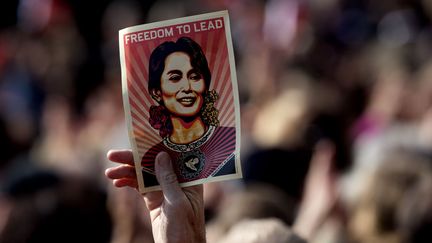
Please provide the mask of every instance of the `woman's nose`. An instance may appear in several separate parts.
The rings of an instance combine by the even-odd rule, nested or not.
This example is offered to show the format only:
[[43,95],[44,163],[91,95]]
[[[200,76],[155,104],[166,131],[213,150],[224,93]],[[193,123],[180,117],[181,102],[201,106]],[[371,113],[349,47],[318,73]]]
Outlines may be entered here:
[[182,87],[184,91],[191,91],[192,80],[190,80],[186,78],[185,77],[182,81]]

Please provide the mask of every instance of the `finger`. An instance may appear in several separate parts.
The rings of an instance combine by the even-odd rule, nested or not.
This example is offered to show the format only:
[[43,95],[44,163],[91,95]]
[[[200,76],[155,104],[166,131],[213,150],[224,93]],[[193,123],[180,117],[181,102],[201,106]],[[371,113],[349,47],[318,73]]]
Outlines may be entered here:
[[107,154],[107,158],[111,161],[125,164],[134,165],[133,155],[131,150],[109,150]]
[[312,157],[311,162],[311,166],[310,170],[312,174],[324,174],[329,172],[332,168],[332,164],[334,156],[335,150],[334,146],[331,142],[327,141],[324,140],[319,142],[316,147],[316,150]]
[[113,179],[127,178],[132,179],[136,179],[136,172],[134,167],[129,165],[122,165],[115,167],[106,169],[105,174],[108,178]]
[[113,185],[117,187],[131,187],[137,189],[138,185],[136,179],[124,178],[120,178],[122,179],[117,179],[113,180]]
[[325,140],[319,142],[316,147],[316,150],[313,155],[310,163],[310,167],[305,180],[304,196],[306,200],[307,199],[314,200],[316,192],[317,190],[322,192],[325,191],[329,197],[336,197],[336,175],[333,166],[333,162],[335,151],[334,145],[330,142]]
[[162,152],[157,155],[156,160],[156,167],[155,165],[157,179],[162,188],[163,193],[165,198],[168,202],[172,202],[181,198],[185,196],[184,195],[178,183],[177,177],[172,166],[171,160],[169,156],[166,152]]

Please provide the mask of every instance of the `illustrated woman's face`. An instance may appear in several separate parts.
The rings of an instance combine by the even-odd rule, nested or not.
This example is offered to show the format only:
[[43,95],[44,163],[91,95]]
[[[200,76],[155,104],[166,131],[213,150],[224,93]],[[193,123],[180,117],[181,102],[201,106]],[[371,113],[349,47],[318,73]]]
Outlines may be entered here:
[[166,57],[165,63],[165,68],[161,77],[161,91],[162,99],[166,107],[173,115],[182,117],[189,117],[197,115],[201,108],[203,103],[203,97],[202,95],[205,90],[205,83],[203,77],[197,70],[192,67],[189,55],[183,52],[175,52]]

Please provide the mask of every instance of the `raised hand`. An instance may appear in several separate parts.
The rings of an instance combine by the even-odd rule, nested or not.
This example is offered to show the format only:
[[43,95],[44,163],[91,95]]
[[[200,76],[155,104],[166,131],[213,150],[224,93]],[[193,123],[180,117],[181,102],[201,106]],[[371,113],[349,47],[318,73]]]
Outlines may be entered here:
[[[143,196],[145,203],[150,212],[154,239],[156,243],[191,242],[205,242],[204,208],[203,201],[203,189],[202,185],[181,188],[178,183],[177,178],[172,167],[171,159],[167,153],[162,152],[156,157],[155,166],[157,180],[161,184],[162,191],[156,191],[145,193]],[[110,150],[107,155],[108,159],[114,162],[121,163],[119,166],[107,169],[105,173],[107,177],[113,180],[114,187],[124,187],[126,186],[136,188],[138,186],[135,169],[133,165],[133,156],[131,150]]]

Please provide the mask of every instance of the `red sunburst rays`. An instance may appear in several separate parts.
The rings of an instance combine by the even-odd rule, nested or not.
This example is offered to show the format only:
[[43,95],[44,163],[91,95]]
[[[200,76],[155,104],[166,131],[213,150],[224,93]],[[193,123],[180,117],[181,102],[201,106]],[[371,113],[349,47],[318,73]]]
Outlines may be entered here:
[[[166,41],[175,41],[181,36],[177,35],[176,36],[133,44],[126,46],[125,50],[125,54],[129,95],[129,102],[131,110],[131,115],[133,119],[133,130],[139,152],[142,154],[154,145],[162,141],[157,130],[152,128],[149,123],[149,110],[151,106],[156,104],[149,94],[147,89],[148,83],[148,64],[151,53],[158,45]],[[216,104],[216,108],[220,111],[219,118],[221,126],[235,127],[234,98],[232,94],[233,88],[231,81],[231,73],[225,33],[225,29],[217,29],[212,31],[191,33],[188,36],[196,41],[201,47],[206,56],[212,75],[210,90],[215,89],[218,93],[220,97]]]
[[[229,154],[230,154],[234,151],[235,147],[236,140],[235,139],[235,130],[233,129],[227,129],[222,133],[218,134],[218,136],[214,137],[211,142],[204,145],[203,144],[203,149],[209,152],[208,153],[208,154],[212,154],[212,157],[207,158],[212,161],[215,160],[219,160],[227,158]],[[226,143],[221,143],[218,141],[226,141]]]

